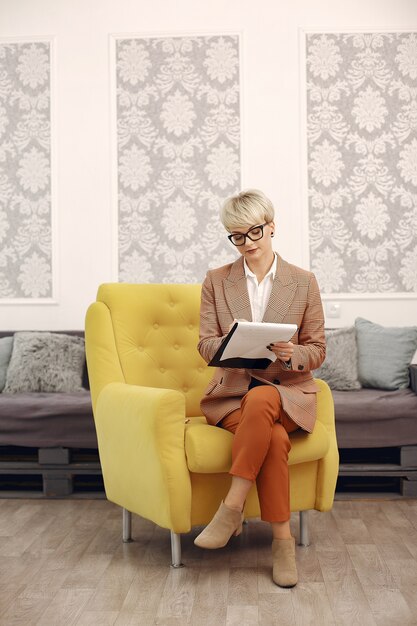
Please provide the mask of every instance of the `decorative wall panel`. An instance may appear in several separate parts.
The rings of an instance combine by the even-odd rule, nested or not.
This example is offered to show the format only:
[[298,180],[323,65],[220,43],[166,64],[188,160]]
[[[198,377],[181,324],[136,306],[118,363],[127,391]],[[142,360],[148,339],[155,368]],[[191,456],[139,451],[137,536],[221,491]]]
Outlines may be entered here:
[[124,282],[200,282],[208,268],[218,266],[235,258],[218,217],[219,208],[223,200],[240,189],[239,36],[218,36],[130,38],[116,40],[117,127],[119,247],[119,279]]
[[309,225],[311,269],[315,272],[323,293],[378,294],[417,293],[417,33],[376,33],[311,33],[307,35],[307,104],[308,150]]
[[51,181],[50,177],[51,159],[50,132],[50,42],[31,41],[18,43],[0,43],[0,299],[35,298],[46,298],[52,296],[51,221]]

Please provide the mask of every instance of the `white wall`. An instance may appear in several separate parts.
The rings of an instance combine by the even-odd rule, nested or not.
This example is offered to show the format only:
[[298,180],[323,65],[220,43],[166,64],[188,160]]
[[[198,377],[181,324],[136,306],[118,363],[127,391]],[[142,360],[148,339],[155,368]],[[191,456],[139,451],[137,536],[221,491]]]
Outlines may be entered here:
[[[302,187],[304,178],[300,104],[300,29],[331,30],[417,30],[417,3],[413,0],[350,0],[345,2],[330,0],[294,0],[290,3],[273,0],[93,0],[0,0],[0,37],[55,36],[55,68],[53,98],[55,118],[56,243],[57,304],[0,304],[0,329],[83,329],[85,310],[94,299],[99,283],[115,281],[116,233],[114,215],[117,207],[112,204],[111,173],[112,169],[109,79],[109,34],[176,35],[191,33],[241,32],[243,49],[243,106],[242,187],[259,187],[272,198],[278,210],[276,246],[285,259],[307,267],[306,208]],[[417,324],[417,299],[390,298],[366,300],[353,298],[341,301],[341,317],[327,320],[328,327],[351,324],[357,315],[388,325]]]

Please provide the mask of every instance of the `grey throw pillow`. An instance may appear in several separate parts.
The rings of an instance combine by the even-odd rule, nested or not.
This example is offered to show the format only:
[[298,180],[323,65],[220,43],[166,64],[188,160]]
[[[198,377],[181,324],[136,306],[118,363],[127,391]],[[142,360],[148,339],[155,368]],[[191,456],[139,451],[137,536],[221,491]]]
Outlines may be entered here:
[[0,339],[0,392],[2,392],[4,388],[6,380],[7,370],[8,368],[13,346],[13,335],[8,337],[4,337]]
[[23,332],[15,332],[12,353],[7,373],[6,382],[3,393],[36,392],[75,392],[82,391],[82,376],[85,357],[84,344],[84,339],[79,337],[56,333],[46,332]]
[[331,389],[345,391],[361,389],[361,385],[358,379],[356,333],[355,326],[337,329],[331,329],[325,330],[326,342],[326,357],[321,367],[313,372],[314,377],[322,379],[327,382]]
[[385,327],[362,318],[358,318],[354,321],[357,332],[359,379],[364,387],[368,387],[391,390],[409,387],[409,374],[408,367],[417,348],[417,326],[405,327]]

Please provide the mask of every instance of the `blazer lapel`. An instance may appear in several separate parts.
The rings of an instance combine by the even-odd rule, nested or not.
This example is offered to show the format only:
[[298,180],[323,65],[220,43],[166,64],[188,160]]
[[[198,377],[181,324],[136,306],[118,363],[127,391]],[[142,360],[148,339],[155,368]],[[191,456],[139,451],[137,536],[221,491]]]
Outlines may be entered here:
[[223,280],[225,298],[233,317],[237,319],[244,319],[248,321],[252,321],[252,312],[247,287],[247,283],[243,263],[243,257],[242,257],[233,263],[228,277]]
[[297,285],[292,275],[289,264],[282,259],[278,254],[278,258],[277,265],[277,269],[270,296],[262,322],[270,322],[281,323],[284,319],[291,305],[296,293]]

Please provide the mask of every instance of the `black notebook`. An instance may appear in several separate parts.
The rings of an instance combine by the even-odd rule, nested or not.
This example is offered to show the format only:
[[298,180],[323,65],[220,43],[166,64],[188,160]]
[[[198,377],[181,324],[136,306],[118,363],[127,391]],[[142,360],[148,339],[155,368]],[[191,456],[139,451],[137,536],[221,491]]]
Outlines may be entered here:
[[291,339],[297,330],[297,325],[293,324],[278,324],[259,322],[236,321],[226,337],[225,337],[216,353],[208,365],[210,366],[234,368],[261,369],[265,369],[277,358],[274,353],[267,349],[267,345],[272,342],[284,341],[286,342]]

